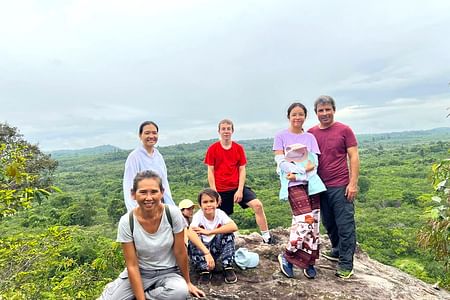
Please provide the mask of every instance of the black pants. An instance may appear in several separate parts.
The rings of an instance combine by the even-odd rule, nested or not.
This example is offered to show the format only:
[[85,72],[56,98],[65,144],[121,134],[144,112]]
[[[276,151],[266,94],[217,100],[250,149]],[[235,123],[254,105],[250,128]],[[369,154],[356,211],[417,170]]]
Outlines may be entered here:
[[353,258],[356,246],[356,238],[354,214],[354,206],[353,202],[348,201],[345,195],[346,186],[342,187],[327,187],[327,191],[321,193],[320,202],[322,222],[326,230],[331,241],[333,255],[339,255],[338,269],[349,270],[353,270]]

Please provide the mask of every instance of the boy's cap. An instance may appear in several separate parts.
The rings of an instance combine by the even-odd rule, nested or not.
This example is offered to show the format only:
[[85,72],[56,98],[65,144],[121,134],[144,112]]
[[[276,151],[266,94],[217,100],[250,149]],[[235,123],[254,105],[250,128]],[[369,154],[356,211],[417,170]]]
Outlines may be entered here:
[[287,157],[291,156],[290,155],[288,155],[294,151],[300,150],[301,149],[306,148],[306,145],[300,143],[296,143],[297,144],[288,145],[290,146],[286,147],[286,148],[285,152],[286,150],[285,156]]
[[178,206],[181,210],[182,209],[193,207],[197,207],[197,205],[192,202],[192,201],[188,199],[185,199],[181,201],[180,202]]
[[259,263],[259,256],[257,253],[249,251],[248,250],[247,248],[240,248],[236,250],[235,255],[235,261],[236,265],[242,269],[251,268],[255,268]]

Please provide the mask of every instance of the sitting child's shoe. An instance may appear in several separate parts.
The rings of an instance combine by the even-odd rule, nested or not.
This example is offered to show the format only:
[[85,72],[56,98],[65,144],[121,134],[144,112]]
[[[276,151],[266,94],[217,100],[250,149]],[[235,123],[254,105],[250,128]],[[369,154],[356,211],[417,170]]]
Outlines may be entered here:
[[350,270],[338,269],[335,274],[337,277],[341,278],[346,279],[350,278],[353,274],[353,270]]
[[263,239],[263,243],[271,245],[277,244],[277,241],[275,237],[274,236],[270,236],[268,240],[267,241]]
[[309,265],[308,268],[304,269],[303,272],[306,278],[310,279],[314,279],[315,278],[317,273],[313,265]]
[[224,270],[224,281],[229,284],[236,283],[237,281],[237,277],[234,271],[233,267],[225,267]]
[[289,278],[293,278],[294,276],[293,267],[292,263],[288,262],[283,253],[278,255],[278,259],[280,266],[280,268],[282,272],[285,276]]
[[212,274],[208,271],[203,271],[198,275],[200,275],[198,283],[200,285],[205,285],[209,284],[212,277]]

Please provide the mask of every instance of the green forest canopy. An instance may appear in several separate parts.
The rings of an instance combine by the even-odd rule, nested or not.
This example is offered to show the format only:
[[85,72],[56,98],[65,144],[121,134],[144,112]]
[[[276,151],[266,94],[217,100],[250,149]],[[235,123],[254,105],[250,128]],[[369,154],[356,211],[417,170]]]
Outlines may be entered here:
[[[41,204],[35,203],[31,209],[19,211],[15,216],[5,217],[0,228],[0,275],[0,298],[11,299],[77,299],[96,298],[105,284],[115,277],[123,266],[120,249],[114,241],[116,232],[116,223],[125,210],[122,194],[123,165],[129,152],[113,147],[97,148],[53,153],[59,165],[55,172],[55,184],[64,191],[43,200]],[[385,263],[396,266],[418,277],[431,282],[440,279],[448,288],[450,275],[443,273],[442,264],[436,262],[428,251],[419,249],[416,240],[417,232],[425,223],[422,212],[432,204],[433,188],[429,179],[432,164],[449,156],[450,140],[450,128],[436,130],[373,135],[359,135],[361,163],[360,193],[356,205],[357,233],[359,245],[373,258]],[[271,149],[272,139],[242,141],[248,156],[248,175],[247,182],[255,191],[264,204],[270,227],[288,227],[290,223],[290,213],[288,204],[277,199],[279,185]],[[194,200],[200,189],[207,186],[206,169],[202,160],[210,140],[192,144],[183,144],[159,148],[166,160],[172,192],[176,202],[186,197]],[[252,211],[238,208],[233,216],[241,231],[253,231],[256,227]]]

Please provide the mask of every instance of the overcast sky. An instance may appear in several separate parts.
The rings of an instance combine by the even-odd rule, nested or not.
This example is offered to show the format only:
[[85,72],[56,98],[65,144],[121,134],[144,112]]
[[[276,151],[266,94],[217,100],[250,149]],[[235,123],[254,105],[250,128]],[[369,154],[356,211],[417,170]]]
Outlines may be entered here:
[[217,121],[230,117],[235,123],[235,140],[270,137],[287,126],[286,109],[292,101],[300,101],[308,107],[309,113],[305,127],[309,128],[317,122],[312,103],[321,93],[333,96],[337,103],[336,119],[350,125],[357,134],[426,129],[450,126],[450,118],[446,118],[450,104],[450,0],[422,1],[244,1],[194,1],[104,0],[44,1],[0,0],[0,121],[18,127],[27,140],[39,144],[43,150],[74,149],[109,144],[130,150],[139,144],[137,129],[142,120],[153,120],[160,125],[160,146],[217,138]]

